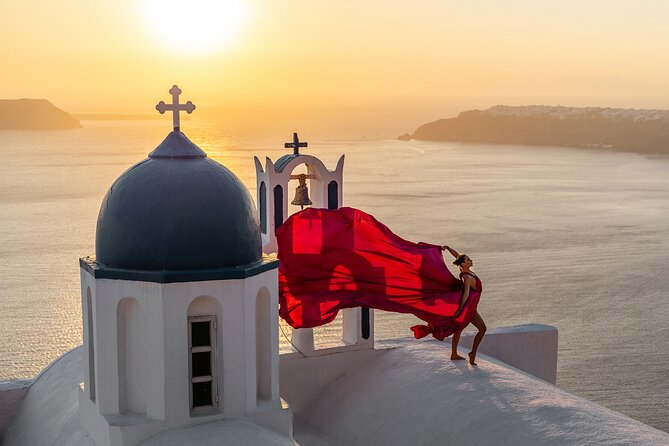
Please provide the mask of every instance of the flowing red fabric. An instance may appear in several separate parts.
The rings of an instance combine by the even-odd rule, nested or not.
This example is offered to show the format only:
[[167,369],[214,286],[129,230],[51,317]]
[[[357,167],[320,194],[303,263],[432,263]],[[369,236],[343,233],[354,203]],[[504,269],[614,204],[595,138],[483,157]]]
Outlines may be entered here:
[[[428,324],[411,327],[417,339],[430,334],[441,340],[468,325],[475,313],[481,292],[471,291],[462,313],[455,317],[462,293],[463,282],[451,274],[444,262],[440,247],[432,244],[410,242],[399,237],[372,216],[356,209],[346,208],[331,210],[309,208],[291,216],[276,232],[278,244],[280,316],[295,328],[315,327],[333,321],[340,309],[362,306],[387,311],[413,314]],[[477,289],[482,289],[477,277]]]

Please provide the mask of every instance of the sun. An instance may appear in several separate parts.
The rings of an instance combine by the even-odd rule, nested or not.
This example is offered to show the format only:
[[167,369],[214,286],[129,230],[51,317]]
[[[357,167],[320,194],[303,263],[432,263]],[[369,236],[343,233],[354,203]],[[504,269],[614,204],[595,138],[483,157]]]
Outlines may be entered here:
[[166,0],[143,0],[141,6],[150,28],[164,44],[173,49],[193,53],[202,53],[212,51],[228,44],[238,32],[246,18],[246,4],[241,0],[190,0],[186,1]]

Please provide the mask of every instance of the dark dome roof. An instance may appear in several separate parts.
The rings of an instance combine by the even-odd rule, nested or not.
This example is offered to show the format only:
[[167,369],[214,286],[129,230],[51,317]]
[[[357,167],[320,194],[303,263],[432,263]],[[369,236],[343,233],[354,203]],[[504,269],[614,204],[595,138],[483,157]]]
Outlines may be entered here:
[[111,268],[146,270],[190,270],[215,269],[245,265],[262,260],[261,239],[257,214],[250,193],[240,180],[227,168],[212,160],[182,133],[175,130],[144,160],[131,167],[115,181],[104,198],[98,217],[96,239],[96,261]]

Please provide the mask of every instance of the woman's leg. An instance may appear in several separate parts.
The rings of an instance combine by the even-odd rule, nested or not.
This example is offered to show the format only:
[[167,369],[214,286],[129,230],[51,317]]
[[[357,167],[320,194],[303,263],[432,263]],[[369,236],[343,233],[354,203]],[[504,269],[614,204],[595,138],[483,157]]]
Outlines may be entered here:
[[469,354],[470,364],[476,366],[475,359],[478,347],[483,338],[487,328],[481,316],[476,312],[471,322],[478,330],[478,332],[475,336],[472,346],[472,350]]
[[451,359],[454,360],[463,360],[466,358],[459,356],[457,351],[461,333],[462,332],[461,330],[456,332],[452,335],[452,348]]

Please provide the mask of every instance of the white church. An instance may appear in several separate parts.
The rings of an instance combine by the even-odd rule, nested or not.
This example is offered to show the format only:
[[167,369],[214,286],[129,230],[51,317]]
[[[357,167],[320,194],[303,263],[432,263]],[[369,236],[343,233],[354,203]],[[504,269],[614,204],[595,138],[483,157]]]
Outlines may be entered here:
[[[294,150],[276,161],[255,159],[257,178],[257,207],[247,188],[230,170],[213,160],[182,133],[178,113],[194,111],[193,103],[179,103],[180,88],[173,86],[171,104],[158,103],[158,112],[173,112],[173,131],[144,159],[128,169],[111,186],[102,203],[97,223],[95,256],[80,258],[83,345],[58,358],[10,401],[0,388],[0,408],[11,415],[0,431],[3,446],[82,445],[113,446],[156,445],[585,445],[669,445],[668,434],[555,387],[557,367],[557,329],[537,324],[489,329],[479,351],[478,368],[449,360],[449,343],[409,338],[375,341],[373,310],[356,308],[344,311],[340,343],[316,349],[312,329],[293,330],[293,352],[279,355],[278,283],[275,230],[289,216],[288,196],[297,183],[296,204],[334,209],[342,206],[344,155],[331,171],[317,157],[299,152],[307,146],[297,135],[285,146]],[[306,174],[292,174],[299,166],[306,166]],[[463,334],[464,349],[472,339]]]

